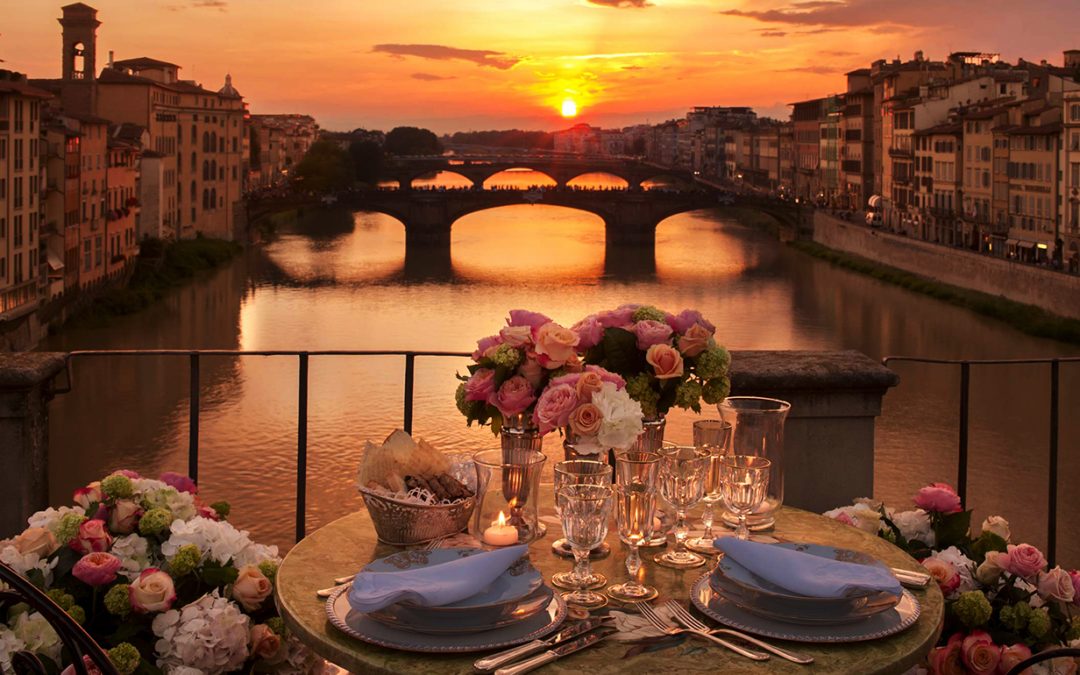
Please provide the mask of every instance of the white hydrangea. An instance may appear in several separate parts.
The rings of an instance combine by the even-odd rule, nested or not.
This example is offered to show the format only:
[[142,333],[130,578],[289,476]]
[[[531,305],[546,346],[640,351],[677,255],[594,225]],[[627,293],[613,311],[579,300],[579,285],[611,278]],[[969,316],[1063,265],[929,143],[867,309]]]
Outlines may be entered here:
[[233,564],[239,567],[246,565],[258,565],[265,561],[271,561],[276,563],[280,563],[279,551],[277,546],[252,543],[236,554],[233,559]]
[[0,673],[4,673],[13,672],[11,658],[14,653],[25,650],[25,644],[15,633],[2,623],[0,623]]
[[155,645],[158,666],[168,673],[188,674],[191,670],[180,670],[180,667],[195,669],[208,675],[215,675],[236,670],[242,666],[248,655],[249,619],[235,604],[219,596],[216,590],[212,595],[205,595],[178,611],[174,609],[160,614],[154,618],[152,625],[153,632],[159,638]]
[[117,537],[114,542],[110,552],[121,560],[121,568],[118,573],[130,580],[136,579],[144,569],[154,566],[151,557],[149,543],[145,538],[137,534],[129,534],[129,535]]
[[166,667],[164,671],[166,675],[204,675],[202,670],[185,666],[173,666],[171,667]]
[[43,559],[35,553],[22,553],[13,545],[0,545],[0,561],[10,567],[20,575],[26,577],[31,570],[37,569],[42,572],[46,589],[51,586],[53,576],[52,572],[59,562],[59,558]]
[[61,653],[63,645],[59,636],[43,615],[36,612],[27,612],[19,615],[11,626],[11,630],[15,637],[23,643],[24,649],[46,657],[57,664],[61,664]]
[[154,492],[162,490],[171,486],[157,479],[143,478],[132,479],[133,491],[136,496],[140,496],[150,492]]
[[148,491],[142,494],[141,499],[142,503],[148,510],[152,508],[163,508],[169,510],[175,519],[187,521],[194,517],[197,512],[193,495],[185,492],[181,492],[172,487],[166,486],[159,489]]
[[36,512],[29,517],[27,521],[29,527],[39,527],[44,528],[56,533],[55,527],[63,516],[69,513],[75,513],[79,515],[85,515],[84,509],[79,506],[71,507],[64,506],[57,508],[50,507],[44,510]]
[[922,509],[888,513],[890,518],[907,541],[920,541],[932,548],[936,542],[936,537],[931,525],[929,515]]
[[277,548],[253,543],[247,531],[237,529],[227,521],[217,521],[199,516],[185,522],[177,520],[172,523],[170,536],[161,546],[161,552],[169,561],[183,545],[192,544],[198,547],[204,560],[209,559],[221,564],[225,564],[232,560],[235,565],[256,564],[264,560],[277,558]]
[[939,559],[952,564],[956,570],[961,579],[960,585],[955,592],[958,594],[976,589],[980,586],[974,578],[974,573],[977,567],[973,561],[962,553],[955,545],[934,553],[932,557]]
[[632,399],[625,390],[619,390],[614,383],[604,381],[600,391],[593,393],[592,402],[600,411],[603,418],[596,438],[602,447],[620,449],[629,448],[641,433],[643,416],[640,404]]
[[823,514],[827,517],[839,520],[871,534],[878,534],[882,524],[879,512],[866,503],[855,503],[855,504],[834,509]]

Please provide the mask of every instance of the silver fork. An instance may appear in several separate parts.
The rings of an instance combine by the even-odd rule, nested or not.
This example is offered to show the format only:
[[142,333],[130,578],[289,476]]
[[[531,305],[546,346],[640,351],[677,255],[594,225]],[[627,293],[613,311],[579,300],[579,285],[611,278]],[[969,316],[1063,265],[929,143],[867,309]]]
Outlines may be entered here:
[[809,664],[814,662],[814,658],[784,650],[739,631],[723,628],[714,629],[710,628],[675,601],[672,600],[666,603],[676,622],[691,630],[705,632],[714,635],[718,633],[732,636],[749,643],[787,660],[801,664]]
[[[316,594],[318,598],[323,599],[329,598],[337,591],[342,588],[350,586],[356,574],[339,577],[334,579],[334,586],[317,590]],[[420,550],[430,551],[439,548],[441,544],[446,537],[439,537],[425,544]]]
[[747,658],[757,661],[764,661],[770,658],[768,654],[763,653],[743,648],[706,632],[696,631],[678,627],[668,623],[656,613],[654,609],[645,602],[639,602],[634,605],[641,613],[655,628],[668,635],[690,634],[716,643]]

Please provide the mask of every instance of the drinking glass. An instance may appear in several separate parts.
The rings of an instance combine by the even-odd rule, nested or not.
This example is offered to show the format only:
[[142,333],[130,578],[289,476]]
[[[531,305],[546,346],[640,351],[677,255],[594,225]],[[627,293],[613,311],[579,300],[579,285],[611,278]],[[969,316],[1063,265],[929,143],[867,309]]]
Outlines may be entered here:
[[[654,491],[658,489],[658,479],[660,455],[656,452],[632,449],[614,452],[615,462],[616,483],[620,485],[643,484],[649,489]],[[651,535],[640,542],[641,547],[666,546],[666,530],[662,527],[662,523],[654,523]],[[620,538],[623,543],[630,544],[628,540],[620,534]]]
[[[563,487],[555,495],[564,532],[573,550],[576,568],[588,564],[590,550],[602,543],[607,535],[609,518],[612,508],[612,488],[605,485],[576,484]],[[606,597],[591,590],[583,580],[576,589],[561,596],[567,603],[590,609],[601,607],[607,604]]]
[[771,461],[762,457],[741,455],[725,456],[721,461],[721,474],[723,498],[728,509],[738,516],[738,524],[735,534],[739,539],[749,539],[749,531],[747,525],[747,517],[765,501],[770,478]]
[[687,550],[685,544],[688,534],[686,523],[686,512],[704,498],[704,489],[711,456],[708,450],[691,446],[665,445],[660,451],[661,456],[659,473],[660,493],[676,510],[677,517],[675,529],[676,549],[655,556],[654,561],[663,566],[681,569],[702,566],[705,562],[705,558],[698,554]]
[[710,454],[710,464],[705,485],[704,508],[702,516],[704,530],[701,536],[689,540],[686,544],[689,549],[696,552],[710,554],[715,553],[713,528],[714,504],[722,500],[720,460],[727,452],[728,443],[731,436],[732,426],[730,422],[716,419],[694,421],[693,426],[694,447],[707,449]]
[[625,583],[610,586],[607,590],[607,594],[614,599],[626,602],[648,601],[658,596],[657,588],[641,584],[638,579],[642,566],[639,549],[642,543],[650,539],[653,530],[656,501],[656,490],[655,485],[651,487],[642,482],[631,482],[626,484],[618,484],[613,488],[616,506],[616,522],[621,539],[629,545],[630,551],[625,564],[630,577]]
[[[554,487],[556,496],[562,488],[574,485],[589,485],[610,486],[612,482],[612,466],[601,461],[576,459],[559,462],[554,465]],[[559,588],[570,589],[577,588],[583,584],[589,588],[600,588],[608,582],[604,575],[592,571],[588,556],[585,561],[576,565],[570,572],[556,573],[552,578],[552,584]],[[573,557],[573,550],[568,538],[564,537],[554,542],[551,547],[555,553],[564,557]],[[601,540],[595,550],[590,552],[590,556],[603,557],[611,551],[608,545]],[[556,497],[556,512],[561,517],[561,505]]]
[[518,533],[517,543],[529,543],[538,537],[538,494],[540,477],[547,458],[543,453],[527,450],[519,450],[509,455],[503,450],[488,450],[474,454],[473,460],[477,478],[477,491],[476,506],[470,521],[470,533],[482,540],[486,529],[500,521],[517,529]]
[[[748,527],[755,530],[766,529],[774,524],[776,511],[782,506],[784,491],[784,431],[786,419],[791,407],[788,402],[776,399],[757,397],[727,397],[718,407],[722,418],[733,425],[731,447],[732,454],[760,456],[771,461],[771,473],[766,497],[747,518]],[[728,512],[723,515],[725,523],[734,526],[737,520],[732,513]]]

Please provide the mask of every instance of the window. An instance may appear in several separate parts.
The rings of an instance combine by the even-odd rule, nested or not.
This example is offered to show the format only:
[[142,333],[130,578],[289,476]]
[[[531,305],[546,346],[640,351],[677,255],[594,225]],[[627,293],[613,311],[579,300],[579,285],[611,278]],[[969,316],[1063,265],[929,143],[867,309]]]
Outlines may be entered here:
[[88,272],[92,269],[92,245],[90,240],[86,239],[83,243],[83,271]]

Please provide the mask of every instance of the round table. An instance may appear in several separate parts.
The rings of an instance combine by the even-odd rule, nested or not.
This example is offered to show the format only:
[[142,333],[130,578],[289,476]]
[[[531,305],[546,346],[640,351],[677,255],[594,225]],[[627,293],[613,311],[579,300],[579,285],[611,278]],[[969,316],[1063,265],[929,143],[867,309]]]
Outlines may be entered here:
[[[334,578],[354,573],[370,561],[402,549],[378,542],[368,512],[360,511],[327,524],[297,544],[286,556],[277,573],[275,593],[276,604],[287,626],[319,655],[355,673],[431,674],[435,673],[474,674],[472,664],[481,654],[437,655],[402,652],[363,643],[341,633],[327,621],[324,601],[316,598],[315,590],[333,585]],[[923,608],[917,624],[897,635],[876,641],[838,645],[781,643],[815,658],[813,666],[802,666],[774,657],[763,663],[752,662],[710,643],[694,639],[675,647],[623,658],[630,645],[610,639],[544,667],[543,673],[589,673],[597,675],[631,672],[654,673],[862,673],[902,673],[923,660],[940,635],[945,604],[936,583],[926,589],[913,591]],[[784,506],[777,518],[774,536],[787,540],[833,545],[869,553],[893,567],[921,570],[919,563],[883,539],[822,516]],[[686,604],[690,587],[708,567],[680,571],[661,567],[651,561],[653,549],[642,549],[647,581],[662,592],[657,603],[673,597]],[[552,573],[569,569],[570,561],[553,555],[550,545],[560,528],[550,526],[548,535],[532,544],[529,551],[534,564],[548,580]],[[592,564],[612,581],[625,580],[625,547],[612,530],[607,537],[613,554]],[[549,489],[540,514],[554,516]],[[690,654],[682,654],[688,647],[705,648]]]

